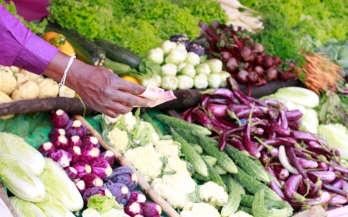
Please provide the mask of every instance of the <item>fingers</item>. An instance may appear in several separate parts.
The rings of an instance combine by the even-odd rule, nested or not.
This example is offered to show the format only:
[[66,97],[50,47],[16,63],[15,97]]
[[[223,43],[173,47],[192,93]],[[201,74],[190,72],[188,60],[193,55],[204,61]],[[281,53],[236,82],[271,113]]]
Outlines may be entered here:
[[126,92],[128,92],[134,95],[139,95],[143,93],[146,89],[146,88],[142,86],[128,81],[123,79],[118,79],[117,84],[118,82],[118,89],[122,90]]
[[131,93],[119,90],[116,90],[112,87],[108,88],[105,88],[104,91],[104,95],[106,95],[109,99],[122,104],[132,107],[136,106],[143,107],[147,107],[150,102],[148,99],[131,94]]
[[103,112],[104,114],[109,116],[113,118],[117,117],[119,115],[128,113],[132,111],[133,107],[131,106],[127,106],[123,104],[116,102],[112,102],[107,108],[106,106]]

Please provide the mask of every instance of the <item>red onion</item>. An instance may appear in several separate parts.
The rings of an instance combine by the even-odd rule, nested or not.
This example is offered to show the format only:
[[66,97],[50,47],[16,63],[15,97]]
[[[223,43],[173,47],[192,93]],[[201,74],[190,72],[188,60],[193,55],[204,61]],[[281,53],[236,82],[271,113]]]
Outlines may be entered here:
[[252,84],[257,82],[259,78],[259,77],[256,72],[252,71],[250,71],[248,75],[248,79],[251,84],[252,82]]
[[229,52],[225,51],[224,51],[220,53],[220,59],[222,62],[226,62],[231,58],[231,54]]
[[255,64],[260,65],[261,65],[263,61],[263,57],[261,55],[257,55],[259,56],[256,56],[254,60]]
[[264,73],[264,69],[260,66],[255,66],[253,70],[259,77],[262,77]]
[[252,53],[252,51],[250,47],[246,46],[242,48],[240,52],[242,60],[246,62],[249,61],[250,61]]
[[276,80],[278,77],[278,73],[276,68],[275,67],[271,67],[273,68],[270,68],[267,70],[265,76],[264,74],[264,78],[268,81]]
[[262,63],[264,68],[268,69],[272,67],[273,65],[274,67],[274,62],[272,57],[268,56],[266,56],[263,60],[263,61]]
[[261,53],[265,51],[263,50],[265,50],[263,45],[259,43],[255,43],[252,47],[254,51]]

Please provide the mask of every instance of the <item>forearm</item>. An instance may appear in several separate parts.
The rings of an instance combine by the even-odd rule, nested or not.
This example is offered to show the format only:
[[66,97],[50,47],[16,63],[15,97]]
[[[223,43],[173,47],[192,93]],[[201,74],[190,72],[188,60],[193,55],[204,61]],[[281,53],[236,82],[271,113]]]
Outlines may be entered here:
[[24,68],[31,72],[38,74],[42,74],[45,69],[49,63],[59,50],[33,33],[27,28],[15,17],[4,8],[4,6],[0,5],[0,64],[7,66],[16,66],[20,68]]

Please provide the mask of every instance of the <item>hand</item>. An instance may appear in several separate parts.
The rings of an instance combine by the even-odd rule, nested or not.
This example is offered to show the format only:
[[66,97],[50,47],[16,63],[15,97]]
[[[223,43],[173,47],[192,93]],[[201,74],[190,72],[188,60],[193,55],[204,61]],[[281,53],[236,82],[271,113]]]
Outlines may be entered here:
[[[137,96],[145,91],[145,87],[127,81],[121,78],[107,69],[101,67],[97,67],[85,64],[80,61],[75,59],[71,67],[68,72],[66,80],[66,85],[76,91],[80,95],[84,102],[93,108],[93,109],[111,117],[116,117],[120,114],[124,114],[130,112],[134,106],[147,107],[149,100],[142,97]],[[59,52],[53,59],[47,68],[44,73],[52,78],[52,74],[51,70],[55,71],[53,75],[57,78],[56,80],[60,81],[67,63],[69,61],[70,57]],[[55,66],[50,67],[51,64]],[[56,74],[62,74],[59,76]]]

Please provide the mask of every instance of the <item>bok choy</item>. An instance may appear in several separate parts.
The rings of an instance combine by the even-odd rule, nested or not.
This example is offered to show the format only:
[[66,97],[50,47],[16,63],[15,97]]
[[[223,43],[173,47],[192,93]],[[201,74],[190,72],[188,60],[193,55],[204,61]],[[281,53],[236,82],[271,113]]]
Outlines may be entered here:
[[[15,156],[4,152],[0,152],[0,177],[3,181],[6,187],[15,195],[24,200],[33,202],[37,202],[43,200],[45,193],[45,187],[42,181],[36,176],[31,172],[24,168],[23,163],[18,160]],[[18,144],[12,145],[14,146]]]
[[18,217],[46,217],[45,213],[37,206],[35,204],[25,200],[23,200],[15,196],[14,196],[10,198],[11,203]]
[[35,175],[38,176],[41,174],[44,168],[45,164],[44,158],[40,152],[28,144],[20,137],[13,134],[7,133],[2,132],[1,134],[0,132],[0,152],[3,153],[9,153],[16,157],[20,162],[20,164],[24,165],[25,167]]
[[46,187],[46,192],[50,194],[59,200],[68,210],[73,211],[80,211],[83,207],[83,200],[78,190],[75,185],[70,179],[67,175],[65,171],[55,162],[49,158],[45,158],[45,168],[43,172],[39,177]]
[[56,217],[75,217],[75,215],[66,208],[60,201],[50,194],[48,193],[46,193],[46,195],[43,201],[42,202],[34,203],[47,215],[45,216]]

